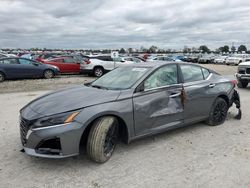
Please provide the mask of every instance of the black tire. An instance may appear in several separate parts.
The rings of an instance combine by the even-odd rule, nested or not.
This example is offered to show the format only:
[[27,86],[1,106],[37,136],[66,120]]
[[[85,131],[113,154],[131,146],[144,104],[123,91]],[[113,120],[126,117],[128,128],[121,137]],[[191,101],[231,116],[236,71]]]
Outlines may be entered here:
[[104,73],[104,69],[101,67],[95,67],[93,72],[94,76],[99,77],[101,77]]
[[228,109],[229,108],[227,102],[223,99],[219,97],[219,98],[216,99],[211,109],[208,120],[207,121],[208,125],[212,126],[216,126],[224,123],[226,119],[227,115]]
[[91,128],[88,138],[87,145],[87,153],[91,160],[92,160],[99,163],[103,163],[110,159],[113,153],[116,146],[116,144],[118,133],[118,122],[116,118],[111,116],[106,116],[96,120]]
[[5,74],[1,72],[0,73],[0,82],[3,82],[5,79]]
[[54,77],[55,75],[53,71],[48,69],[49,70],[45,70],[43,75],[45,79],[50,79]]
[[238,87],[241,88],[246,88],[248,85],[248,81],[243,80],[239,80],[237,84]]

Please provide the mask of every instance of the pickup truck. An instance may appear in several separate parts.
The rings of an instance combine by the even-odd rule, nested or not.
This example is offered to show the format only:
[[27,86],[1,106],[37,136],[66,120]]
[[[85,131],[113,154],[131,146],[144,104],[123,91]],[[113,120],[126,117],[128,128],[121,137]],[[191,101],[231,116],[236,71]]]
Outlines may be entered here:
[[242,88],[246,88],[247,87],[249,82],[250,82],[250,62],[242,62],[244,63],[240,63],[238,67],[238,70],[236,74],[236,77],[238,81],[238,87]]
[[116,68],[116,67],[125,66],[129,64],[136,63],[138,62],[134,61],[129,61],[125,58],[120,57],[118,58],[113,58],[110,56],[95,56],[97,57],[92,57],[87,61],[80,65],[80,73],[84,74],[93,75],[97,77],[100,77],[107,72],[108,72]]

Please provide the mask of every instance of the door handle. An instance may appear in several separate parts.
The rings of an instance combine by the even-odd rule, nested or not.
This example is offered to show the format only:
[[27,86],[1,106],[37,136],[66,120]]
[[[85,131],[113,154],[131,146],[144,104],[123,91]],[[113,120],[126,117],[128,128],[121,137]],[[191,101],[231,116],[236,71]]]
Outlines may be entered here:
[[180,96],[181,94],[181,92],[177,93],[173,93],[168,97],[173,98]]
[[209,83],[209,88],[211,88],[215,87],[215,84],[211,83],[210,85]]

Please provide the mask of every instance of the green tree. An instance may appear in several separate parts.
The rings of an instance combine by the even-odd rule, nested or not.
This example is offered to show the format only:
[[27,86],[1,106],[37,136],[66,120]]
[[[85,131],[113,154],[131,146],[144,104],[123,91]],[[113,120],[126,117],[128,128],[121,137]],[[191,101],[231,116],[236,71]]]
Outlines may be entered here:
[[205,45],[203,45],[199,47],[199,50],[203,53],[210,53],[210,49]]
[[153,45],[153,46],[150,47],[149,50],[150,53],[155,53],[156,52],[158,48],[157,47]]
[[123,48],[122,47],[119,51],[119,53],[123,54],[126,53],[125,49]]
[[241,45],[238,47],[238,51],[241,52],[247,52],[247,47],[245,45]]
[[229,51],[229,47],[230,46],[226,45],[223,47],[223,51],[221,52],[228,53]]

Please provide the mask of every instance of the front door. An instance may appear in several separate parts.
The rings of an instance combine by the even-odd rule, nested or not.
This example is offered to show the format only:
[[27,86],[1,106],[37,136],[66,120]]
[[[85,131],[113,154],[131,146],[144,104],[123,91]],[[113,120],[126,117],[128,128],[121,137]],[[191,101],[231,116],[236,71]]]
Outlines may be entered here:
[[144,135],[144,134],[161,132],[162,130],[166,130],[172,127],[178,126],[182,125],[183,121],[182,89],[182,84],[179,83],[178,78],[177,64],[170,64],[165,66],[161,67],[152,73],[143,83],[143,91],[137,92],[133,95],[134,115],[134,119],[135,131],[136,135]]

